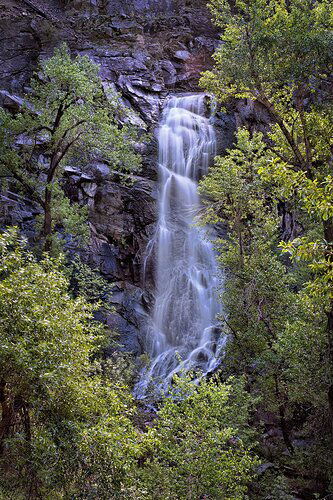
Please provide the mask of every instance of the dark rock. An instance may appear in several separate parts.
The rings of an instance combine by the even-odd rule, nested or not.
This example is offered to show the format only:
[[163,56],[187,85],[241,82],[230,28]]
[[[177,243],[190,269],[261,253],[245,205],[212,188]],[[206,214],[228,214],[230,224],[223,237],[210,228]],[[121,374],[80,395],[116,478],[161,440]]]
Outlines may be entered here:
[[103,182],[110,174],[110,167],[104,163],[96,161],[88,165],[87,170],[91,175],[93,179],[97,182]]
[[94,177],[86,173],[82,173],[80,178],[81,182],[85,182],[90,183],[94,180]]
[[141,13],[148,12],[151,14],[161,12],[169,12],[173,7],[173,0],[108,0],[107,11],[108,15],[113,15],[115,12],[130,15],[137,13]]
[[179,50],[175,52],[174,57],[179,60],[184,61],[188,60],[191,56],[191,55],[188,51],[184,50]]
[[217,144],[216,145],[216,150],[217,154],[222,155],[227,151],[225,150],[232,147],[235,139],[236,127],[236,120],[234,116],[230,114],[218,112],[212,119],[212,122],[215,128]]
[[94,57],[95,62],[101,65],[104,70],[104,74],[128,73],[135,73],[139,71],[147,71],[147,66],[140,59],[132,57],[127,56],[123,56],[111,57],[103,55],[102,57]]
[[257,469],[258,476],[263,474],[268,470],[276,467],[275,466],[273,463],[268,462],[268,463],[261,464]]
[[10,93],[5,90],[0,90],[0,106],[1,106],[6,109],[12,113],[17,113],[20,109],[22,106],[24,102],[23,98],[20,97],[15,95],[11,95]]
[[245,125],[249,128],[253,130],[266,132],[268,127],[271,122],[271,119],[267,111],[264,106],[257,102],[249,99],[240,99],[235,102],[235,115],[237,128]]
[[279,209],[279,214],[282,218],[281,225],[281,239],[284,241],[288,241],[293,240],[301,235],[304,229],[298,221],[297,216],[293,208],[292,208],[285,202],[280,202],[278,209]]
[[197,46],[206,48],[210,53],[214,53],[212,52],[220,45],[220,41],[218,39],[205,36],[200,36],[194,39],[194,41]]
[[160,100],[158,96],[149,92],[145,91],[141,80],[136,79],[132,82],[131,78],[125,76],[121,76],[118,80],[118,86],[121,88],[122,92],[133,106],[145,120],[151,123],[157,123],[160,113]]
[[91,238],[91,242],[89,246],[88,259],[94,268],[98,268],[103,275],[111,281],[119,274],[119,265],[118,261],[119,253],[117,249],[112,245],[105,241],[94,236]]
[[84,182],[81,187],[85,195],[89,197],[90,198],[94,198],[95,195],[97,190],[97,184],[90,182]]
[[164,82],[167,86],[175,84],[175,83],[177,79],[176,74],[177,76],[177,71],[171,61],[165,60],[166,61],[161,61],[160,66],[161,66]]
[[112,28],[117,30],[123,34],[124,33],[134,33],[136,34],[143,33],[143,26],[137,22],[132,19],[126,19],[116,18],[111,20],[111,26]]
[[314,440],[312,439],[305,438],[303,439],[294,439],[292,442],[293,447],[296,448],[306,448],[310,447],[314,445]]
[[64,174],[70,176],[74,175],[79,176],[83,173],[82,172],[79,168],[71,166],[65,166],[64,169]]
[[[128,280],[133,283],[141,284],[141,265],[150,232],[150,226],[156,221],[156,205],[152,193],[154,183],[143,178],[134,178],[134,184],[130,186],[120,186],[117,182],[107,180],[97,185],[90,217],[96,236],[95,244],[91,251],[92,257],[97,265],[96,259],[101,263],[102,271],[110,280]],[[112,262],[112,266],[106,264],[110,258]],[[117,256],[115,266],[115,248]],[[100,240],[104,241],[103,245]]]
[[97,14],[98,12],[97,0],[71,0],[71,2],[66,2],[68,6],[70,9],[78,11],[82,14],[86,15],[88,18],[93,14]]

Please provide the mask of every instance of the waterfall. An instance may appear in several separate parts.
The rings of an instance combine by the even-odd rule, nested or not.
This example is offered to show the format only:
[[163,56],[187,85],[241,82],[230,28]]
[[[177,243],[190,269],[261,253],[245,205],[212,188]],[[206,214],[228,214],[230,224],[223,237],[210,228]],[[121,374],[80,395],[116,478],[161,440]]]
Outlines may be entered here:
[[158,133],[159,155],[159,217],[155,236],[149,246],[156,260],[155,271],[155,302],[146,338],[146,350],[150,357],[150,367],[144,370],[134,392],[139,397],[143,398],[152,379],[156,388],[165,390],[173,377],[180,369],[200,369],[204,374],[212,370],[218,365],[218,357],[222,344],[216,322],[216,316],[220,308],[216,298],[216,288],[218,284],[217,266],[211,242],[207,239],[205,230],[195,225],[195,217],[200,207],[200,201],[197,191],[197,183],[201,176],[205,174],[215,153],[216,141],[214,129],[206,115],[205,94],[171,97],[165,108]]

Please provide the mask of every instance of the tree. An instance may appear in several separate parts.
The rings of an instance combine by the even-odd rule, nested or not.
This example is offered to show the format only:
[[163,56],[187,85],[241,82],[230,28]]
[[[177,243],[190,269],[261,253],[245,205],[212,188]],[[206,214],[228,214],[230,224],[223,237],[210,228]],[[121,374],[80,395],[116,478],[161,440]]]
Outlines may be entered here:
[[[307,257],[311,255],[310,264],[321,261],[320,273],[325,275],[326,290],[332,288],[332,245],[333,241],[332,184],[331,170],[333,161],[332,140],[333,109],[331,103],[332,96],[333,6],[329,0],[291,0],[287,2],[276,0],[237,0],[232,4],[227,0],[211,0],[210,5],[216,24],[223,29],[222,43],[214,55],[215,65],[213,70],[204,74],[202,84],[222,101],[231,98],[241,98],[252,99],[265,109],[270,117],[271,123],[264,136],[264,142],[269,153],[262,174],[277,167],[278,175],[271,179],[279,182],[282,201],[288,192],[295,199],[295,189],[300,179],[302,188],[296,196],[302,206],[321,221],[322,231],[315,243],[316,253],[313,252],[313,240],[307,236],[303,239],[299,254]],[[330,362],[330,384],[328,390],[328,398],[333,432],[333,304],[331,291],[326,302],[327,328]]]
[[7,498],[48,498],[51,493],[53,498],[59,498],[89,494],[91,498],[109,498],[126,487],[127,475],[136,462],[140,447],[139,435],[131,422],[132,406],[131,397],[126,389],[104,377],[95,356],[104,336],[101,325],[92,321],[92,312],[94,307],[81,298],[72,299],[67,292],[69,284],[61,269],[62,262],[46,257],[38,263],[27,249],[15,230],[9,230],[0,236],[0,322],[1,332],[0,355],[0,491]]
[[[283,373],[281,369],[283,361],[277,354],[276,345],[280,334],[285,327],[287,319],[292,317],[294,300],[290,289],[293,282],[292,276],[286,272],[285,264],[280,262],[275,250],[278,243],[279,229],[278,202],[270,196],[267,183],[263,182],[257,172],[265,159],[265,145],[262,141],[262,134],[255,133],[251,141],[249,131],[240,129],[237,134],[237,141],[234,148],[223,157],[216,157],[214,166],[200,184],[201,191],[209,197],[209,204],[205,216],[205,222],[212,223],[222,220],[228,223],[228,237],[217,242],[219,250],[219,260],[227,272],[225,291],[222,296],[225,314],[222,320],[234,340],[234,344],[228,347],[228,356],[235,364],[228,369],[249,373],[254,362],[263,368],[260,391],[266,402],[270,400],[277,411],[286,446],[292,448],[286,424],[285,411],[286,402],[281,390]],[[278,392],[280,401],[276,396]]]
[[[42,236],[45,240],[44,249],[50,251],[52,244],[52,235],[57,214],[64,222],[68,216],[69,203],[63,200],[63,193],[58,184],[64,164],[70,160],[81,164],[89,158],[100,157],[112,164],[112,168],[133,169],[139,166],[139,157],[134,151],[134,142],[137,136],[133,127],[119,123],[126,116],[127,112],[118,95],[110,89],[105,95],[98,73],[99,67],[86,56],[76,56],[73,60],[65,44],[56,49],[52,57],[41,62],[39,70],[30,82],[31,92],[25,96],[26,101],[20,113],[14,116],[0,109],[0,163],[3,173],[17,182],[28,196],[39,205],[43,212]],[[65,215],[60,213],[62,208],[67,208]]]
[[207,497],[228,500],[243,499],[249,483],[255,474],[255,468],[258,462],[248,442],[254,439],[247,423],[250,401],[243,387],[243,380],[230,380],[224,384],[216,377],[209,380],[202,379],[197,387],[191,380],[191,375],[175,376],[170,394],[163,398],[156,422],[156,426],[151,430],[151,445],[138,472],[138,478],[141,490],[147,492],[142,498],[156,499],[160,498],[189,500]]
[[[222,157],[217,157],[207,176],[201,181],[200,190],[208,199],[203,222],[210,223],[223,222],[227,224],[227,234],[215,243],[219,252],[218,257],[226,276],[222,297],[224,315],[221,319],[225,332],[233,338],[227,345],[224,362],[224,373],[245,374],[249,381],[248,390],[254,395],[261,395],[257,404],[257,419],[268,413],[273,415],[283,437],[281,449],[275,447],[275,465],[294,467],[299,475],[328,478],[330,467],[330,448],[326,438],[328,406],[326,396],[329,385],[329,359],[325,320],[325,310],[327,306],[327,288],[320,276],[313,275],[314,269],[309,270],[305,264],[297,260],[294,265],[284,258],[278,246],[281,235],[281,217],[279,209],[282,192],[278,177],[266,171],[272,167],[271,154],[262,139],[262,134],[256,132],[251,135],[246,129],[238,129],[235,146]],[[313,450],[298,451],[294,443],[295,432],[301,430],[303,436],[311,436]],[[318,231],[317,226],[302,219],[308,235],[314,237]],[[317,458],[305,464],[307,454]],[[309,190],[308,196],[309,202],[311,189],[306,180],[304,188]],[[320,260],[311,267],[322,266],[324,262]],[[284,456],[280,453],[285,447],[289,452]],[[289,244],[283,243],[283,249],[289,248]],[[282,182],[286,196],[286,182]]]

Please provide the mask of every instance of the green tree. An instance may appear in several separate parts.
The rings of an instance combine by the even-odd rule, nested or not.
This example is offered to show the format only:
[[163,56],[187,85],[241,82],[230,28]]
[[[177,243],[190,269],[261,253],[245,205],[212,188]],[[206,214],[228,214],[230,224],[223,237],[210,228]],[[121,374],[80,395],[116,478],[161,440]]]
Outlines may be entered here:
[[31,91],[26,97],[26,102],[20,113],[14,117],[0,109],[0,163],[3,173],[20,184],[21,188],[41,207],[43,215],[42,228],[42,235],[45,241],[44,250],[51,250],[54,225],[58,218],[65,224],[68,218],[72,229],[81,221],[77,209],[70,219],[71,208],[58,184],[64,164],[70,160],[78,162],[82,165],[88,158],[98,157],[110,162],[112,168],[129,170],[139,166],[139,158],[133,148],[137,137],[134,128],[129,125],[120,125],[120,119],[126,118],[127,112],[118,95],[110,89],[105,95],[98,72],[100,68],[86,56],[76,56],[73,60],[65,44],[54,51],[53,57],[41,62],[39,69],[30,83]]
[[[272,182],[279,185],[280,199],[298,200],[299,204],[314,218],[320,221],[322,229],[315,242],[309,235],[305,236],[297,254],[308,258],[313,269],[317,266],[316,271],[326,289],[325,313],[327,317],[327,331],[330,378],[328,393],[331,423],[333,430],[333,320],[332,283],[332,245],[333,241],[332,186],[331,170],[332,166],[332,134],[333,112],[331,101],[332,60],[333,46],[333,6],[330,0],[291,0],[287,2],[278,0],[237,0],[232,3],[227,0],[210,0],[210,5],[216,24],[223,29],[222,44],[214,54],[215,64],[213,70],[205,73],[202,79],[202,85],[217,96],[221,102],[231,98],[242,98],[251,99],[266,110],[271,122],[263,138],[267,149],[266,164],[262,166],[262,174],[272,173],[274,169],[278,175],[271,175]],[[301,190],[296,193],[300,182]]]
[[247,423],[250,401],[244,389],[242,380],[230,380],[224,384],[216,377],[209,380],[202,379],[197,386],[192,382],[189,375],[180,377],[176,376],[170,394],[165,396],[162,401],[155,427],[151,430],[152,448],[138,472],[139,483],[143,492],[142,498],[156,499],[160,498],[171,499],[196,499],[205,497],[223,499],[243,499],[249,483],[255,474],[255,468],[258,462],[248,443],[253,437]]
[[12,229],[0,236],[0,324],[1,328],[0,359],[0,464],[1,471],[0,489],[6,498],[60,498],[87,494],[91,498],[113,498],[125,488],[127,477],[139,453],[140,438],[131,421],[132,407],[131,398],[126,388],[110,381],[104,376],[98,362],[92,360],[103,338],[103,332],[100,325],[92,320],[93,307],[81,298],[72,299],[67,292],[69,284],[61,269],[61,262],[46,257],[38,263],[25,248],[24,243]]
[[[330,471],[329,448],[327,438],[327,392],[329,385],[329,360],[325,318],[325,311],[327,306],[326,289],[319,278],[300,261],[293,266],[282,255],[278,247],[281,236],[279,206],[282,193],[278,176],[267,173],[267,164],[271,165],[271,153],[265,144],[261,133],[250,134],[247,130],[240,129],[237,134],[237,141],[234,148],[223,157],[216,157],[215,162],[209,173],[201,182],[200,190],[208,199],[204,222],[213,223],[223,221],[227,223],[227,236],[216,242],[221,264],[226,271],[226,280],[222,296],[224,315],[221,319],[227,332],[233,339],[227,344],[224,365],[226,373],[239,374],[244,373],[251,382],[248,386],[252,394],[260,394],[257,409],[258,416],[268,411],[274,414],[282,432],[284,445],[276,448],[276,463],[283,466],[287,463],[300,470],[299,474],[321,477]],[[296,450],[293,441],[294,431],[302,428],[303,435],[310,436],[314,443],[312,452],[301,453]],[[286,447],[293,459],[281,458],[281,451]],[[303,464],[307,453],[316,459]],[[312,229],[312,237],[319,233],[315,223]],[[311,224],[305,225],[309,238]],[[294,417],[303,412],[304,416],[299,419]],[[289,245],[283,244],[283,250],[289,249]],[[282,182],[286,196],[286,182]],[[304,189],[309,188],[307,180]]]
[[228,238],[217,241],[220,263],[227,271],[227,278],[222,299],[224,306],[225,315],[222,319],[228,331],[233,337],[233,343],[227,347],[230,371],[249,373],[255,362],[257,370],[263,369],[260,391],[266,402],[270,400],[272,405],[279,415],[281,429],[288,449],[292,448],[286,424],[285,409],[286,401],[281,389],[283,382],[282,359],[277,355],[276,346],[280,332],[284,330],[287,319],[292,317],[294,299],[290,289],[293,279],[275,252],[279,239],[279,229],[278,202],[270,197],[268,186],[258,174],[259,167],[266,161],[264,144],[260,133],[255,133],[251,141],[249,131],[240,129],[237,134],[237,144],[223,157],[216,157],[214,166],[208,175],[201,183],[201,191],[209,196],[209,203],[204,220],[210,224],[222,220],[228,223]]
[[68,293],[69,283],[62,270],[62,262],[47,256],[38,263],[12,228],[0,236],[0,324],[2,333],[0,347],[0,493],[5,498],[90,498],[94,499],[127,498],[140,499],[161,498],[197,498],[203,494],[225,499],[242,499],[254,474],[257,461],[249,445],[254,437],[247,424],[250,400],[243,388],[243,380],[230,380],[225,385],[216,377],[209,380],[201,380],[198,386],[187,377],[175,379],[172,392],[164,397],[154,425],[139,431],[134,425],[134,405],[127,388],[121,380],[108,380],[108,374],[96,356],[103,337],[102,327],[92,320],[92,311],[96,306],[79,297],[74,300]]

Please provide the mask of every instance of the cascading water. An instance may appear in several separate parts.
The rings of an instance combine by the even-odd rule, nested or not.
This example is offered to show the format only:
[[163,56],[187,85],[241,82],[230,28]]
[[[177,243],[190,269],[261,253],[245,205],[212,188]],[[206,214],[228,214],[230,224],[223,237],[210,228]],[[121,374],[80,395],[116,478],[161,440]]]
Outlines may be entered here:
[[156,299],[146,340],[146,349],[150,357],[151,363],[149,368],[143,371],[135,391],[137,397],[144,397],[151,381],[159,390],[166,389],[174,374],[181,369],[200,369],[204,374],[212,370],[218,365],[218,355],[223,344],[216,325],[216,316],[220,307],[216,299],[217,275],[217,267],[211,243],[205,238],[205,231],[195,226],[195,216],[201,205],[197,191],[197,180],[207,172],[208,166],[214,155],[216,146],[215,133],[209,119],[205,117],[205,94],[170,98],[164,111],[158,137],[159,149],[159,216],[156,233],[150,244],[150,251],[155,255],[156,261],[155,281],[156,285],[155,295]]

